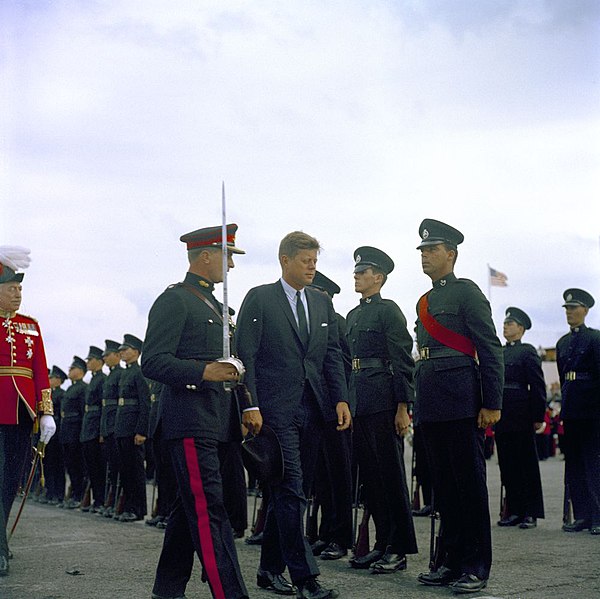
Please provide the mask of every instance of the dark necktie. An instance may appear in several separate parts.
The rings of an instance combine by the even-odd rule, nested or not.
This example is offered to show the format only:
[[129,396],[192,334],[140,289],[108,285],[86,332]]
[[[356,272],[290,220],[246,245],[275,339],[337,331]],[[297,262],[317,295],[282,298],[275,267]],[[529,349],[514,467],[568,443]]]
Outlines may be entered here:
[[309,334],[307,322],[306,314],[303,303],[301,299],[301,295],[300,291],[296,291],[296,308],[298,319],[299,332],[302,342],[305,347],[308,345]]

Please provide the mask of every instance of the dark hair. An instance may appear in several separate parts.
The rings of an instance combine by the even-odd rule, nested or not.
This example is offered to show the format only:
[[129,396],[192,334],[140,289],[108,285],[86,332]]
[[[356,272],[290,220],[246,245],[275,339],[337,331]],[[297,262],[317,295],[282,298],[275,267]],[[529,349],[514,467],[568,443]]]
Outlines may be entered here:
[[286,256],[289,258],[294,258],[301,250],[315,250],[320,251],[321,247],[317,239],[301,231],[295,231],[286,235],[280,242],[278,255],[279,257]]
[[450,244],[445,243],[441,244],[445,247],[446,251],[454,251],[455,254],[452,265],[454,266],[457,260],[458,255],[458,251],[457,247]]

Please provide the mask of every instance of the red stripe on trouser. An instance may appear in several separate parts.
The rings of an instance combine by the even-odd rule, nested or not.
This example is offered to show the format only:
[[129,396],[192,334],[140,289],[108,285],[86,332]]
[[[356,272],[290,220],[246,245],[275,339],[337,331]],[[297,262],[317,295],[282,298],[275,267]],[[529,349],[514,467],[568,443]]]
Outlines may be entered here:
[[202,554],[204,568],[215,599],[226,599],[217,566],[213,542],[210,529],[210,523],[206,498],[202,482],[196,450],[193,438],[187,438],[183,440],[185,458],[189,475],[190,487],[194,500],[198,531]]

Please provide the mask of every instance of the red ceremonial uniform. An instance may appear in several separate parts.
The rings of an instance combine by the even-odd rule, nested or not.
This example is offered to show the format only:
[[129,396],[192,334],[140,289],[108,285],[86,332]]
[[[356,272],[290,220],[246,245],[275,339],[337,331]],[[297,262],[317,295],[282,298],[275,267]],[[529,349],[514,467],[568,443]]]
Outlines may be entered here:
[[52,406],[46,359],[41,332],[38,323],[32,318],[18,313],[13,316],[3,317],[1,321],[0,334],[0,424],[18,424],[19,401],[24,403],[32,419],[36,420],[37,414],[52,414]]

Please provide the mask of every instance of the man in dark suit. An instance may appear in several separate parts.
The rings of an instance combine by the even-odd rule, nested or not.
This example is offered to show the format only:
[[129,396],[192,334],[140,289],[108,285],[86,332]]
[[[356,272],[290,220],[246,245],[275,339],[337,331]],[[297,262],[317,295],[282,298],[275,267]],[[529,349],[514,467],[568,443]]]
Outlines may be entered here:
[[564,524],[563,530],[567,532],[578,532],[589,528],[592,535],[600,535],[600,332],[585,325],[585,319],[595,299],[585,290],[573,288],[565,291],[563,295],[567,321],[571,331],[559,339],[557,346],[557,363],[561,385],[562,397],[561,417],[564,425],[564,436],[561,445],[565,454],[565,483],[573,506],[574,522]]
[[[178,494],[169,517],[152,595],[153,599],[182,599],[192,572],[195,551],[203,565],[205,576],[214,598],[242,599],[248,596],[238,562],[232,531],[224,502],[221,469],[224,453],[231,457],[230,446],[241,442],[240,410],[244,410],[241,420],[249,430],[258,433],[261,427],[260,411],[253,409],[246,394],[234,392],[224,384],[236,382],[240,376],[232,363],[223,361],[223,332],[222,307],[213,294],[215,284],[224,281],[221,227],[208,227],[184,235],[180,238],[187,246],[190,265],[184,282],[172,285],[157,298],[149,313],[142,367],[147,377],[162,384],[157,429],[168,449],[177,480]],[[233,255],[246,253],[235,246],[236,224],[227,225],[228,270],[234,267]]]
[[267,424],[277,433],[282,446],[285,468],[284,478],[280,484],[272,485],[257,580],[260,587],[288,594],[294,590],[281,576],[287,564],[292,581],[297,586],[297,597],[309,599],[323,599],[337,596],[337,591],[324,589],[316,580],[319,571],[304,533],[303,519],[306,507],[306,494],[311,485],[322,432],[326,421],[337,420],[337,430],[347,430],[351,422],[344,369],[338,338],[337,320],[331,301],[325,294],[309,287],[315,275],[319,243],[316,239],[302,232],[292,232],[280,242],[279,254],[282,276],[279,281],[251,289],[244,300],[240,312],[237,331],[239,354],[246,367],[246,383]]
[[456,278],[453,271],[458,253],[457,246],[465,239],[461,232],[446,224],[432,219],[425,219],[419,227],[422,271],[431,278],[433,288],[418,301],[416,328],[417,340],[420,356],[415,369],[416,398],[414,415],[416,427],[420,425],[428,460],[432,473],[435,507],[441,514],[441,545],[444,549],[440,567],[417,578],[422,584],[434,586],[452,586],[453,591],[459,593],[477,592],[487,585],[492,559],[491,531],[483,447],[485,429],[499,420],[504,376],[502,349],[494,328],[489,302],[473,281]]
[[537,518],[544,518],[544,507],[539,463],[536,447],[536,431],[543,427],[546,407],[546,387],[540,358],[532,345],[521,341],[525,331],[531,329],[531,320],[524,311],[516,307],[509,307],[505,313],[503,333],[507,342],[503,349],[505,367],[502,418],[495,426],[495,437],[502,483],[506,493],[506,514],[497,524],[504,527],[517,526],[523,530],[537,527]]

